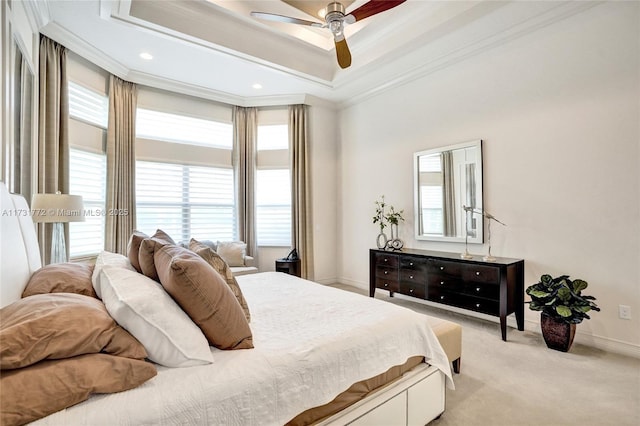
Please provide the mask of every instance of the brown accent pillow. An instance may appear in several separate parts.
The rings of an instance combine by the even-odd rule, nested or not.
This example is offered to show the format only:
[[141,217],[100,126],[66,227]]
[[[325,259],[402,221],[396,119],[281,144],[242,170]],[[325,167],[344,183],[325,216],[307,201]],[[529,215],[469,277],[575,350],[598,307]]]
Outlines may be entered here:
[[147,357],[147,352],[139,342],[113,320],[100,300],[86,296],[68,293],[53,293],[29,296],[0,309],[0,369],[14,369],[30,365],[45,359],[60,359],[84,354],[103,352],[128,358],[143,359]]
[[25,368],[2,372],[0,379],[0,386],[2,393],[0,400],[0,425],[21,425],[38,419],[86,400],[94,393],[112,393],[128,390],[138,386],[156,375],[157,371],[154,365],[148,362],[104,354],[87,354],[66,359],[43,361]]
[[140,267],[139,256],[140,245],[145,238],[149,238],[148,234],[135,230],[134,230],[129,240],[127,247],[127,256],[130,262],[137,272],[142,273],[142,271]]
[[204,261],[201,257],[185,248],[177,246],[167,245],[155,252],[155,263],[161,284],[196,324],[200,327],[210,344],[221,349],[244,349],[253,348],[252,335],[251,330],[240,305],[220,274]]
[[175,245],[174,240],[162,230],[158,229],[154,235],[143,240],[140,245],[139,254],[139,265],[143,274],[150,278],[154,279],[155,281],[159,281],[159,279],[154,262],[154,253],[162,247],[170,244]]
[[238,284],[234,276],[229,267],[221,257],[212,249],[206,245],[194,239],[191,239],[189,245],[189,249],[197,254],[205,260],[210,265],[225,279],[226,283],[232,291],[242,308],[248,323],[250,321],[250,313],[248,305]]
[[33,295],[51,293],[74,293],[97,298],[92,283],[92,274],[94,269],[94,265],[79,263],[62,263],[46,265],[34,272],[29,281],[22,295],[23,298]]

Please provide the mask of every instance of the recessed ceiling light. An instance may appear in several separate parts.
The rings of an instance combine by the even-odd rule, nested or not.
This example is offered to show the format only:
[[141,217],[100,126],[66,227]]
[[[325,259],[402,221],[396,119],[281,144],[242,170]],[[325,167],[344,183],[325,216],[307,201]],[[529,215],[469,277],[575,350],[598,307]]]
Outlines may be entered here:
[[143,59],[145,60],[149,60],[153,59],[153,57],[150,53],[146,52],[141,52],[139,56]]
[[264,86],[260,85],[262,84],[256,83],[251,86],[255,89],[260,89]]

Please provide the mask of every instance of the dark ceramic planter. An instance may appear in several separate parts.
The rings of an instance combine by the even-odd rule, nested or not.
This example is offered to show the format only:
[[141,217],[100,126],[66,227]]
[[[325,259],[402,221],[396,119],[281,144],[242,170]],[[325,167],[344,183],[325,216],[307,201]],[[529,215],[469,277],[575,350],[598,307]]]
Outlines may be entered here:
[[564,352],[568,352],[571,346],[575,336],[576,324],[568,324],[557,320],[545,314],[541,314],[541,327],[543,336],[548,348]]

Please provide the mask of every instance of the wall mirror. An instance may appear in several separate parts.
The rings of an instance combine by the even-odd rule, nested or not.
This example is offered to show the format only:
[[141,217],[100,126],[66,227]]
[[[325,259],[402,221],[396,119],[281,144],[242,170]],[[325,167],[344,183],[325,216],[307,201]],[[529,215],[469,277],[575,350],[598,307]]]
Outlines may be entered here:
[[483,215],[477,213],[483,209],[482,156],[482,140],[478,140],[414,153],[414,178],[415,234],[416,239],[423,240],[457,242],[464,242],[466,237],[469,243],[483,243]]

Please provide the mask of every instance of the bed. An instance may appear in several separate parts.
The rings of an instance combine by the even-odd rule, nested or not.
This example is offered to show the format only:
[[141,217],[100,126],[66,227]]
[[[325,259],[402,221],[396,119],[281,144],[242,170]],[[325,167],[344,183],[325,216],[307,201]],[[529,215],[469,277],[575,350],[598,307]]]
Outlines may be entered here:
[[[326,425],[351,424],[425,424],[444,413],[444,387],[453,385],[448,359],[424,316],[388,303],[324,286],[282,273],[267,272],[236,277],[251,311],[251,328],[254,349],[226,350],[210,347],[213,364],[176,368],[157,365],[157,375],[132,389],[121,392],[94,395],[85,401],[37,420],[32,424],[43,425],[75,424],[106,425],[123,424],[272,425],[312,423]],[[30,276],[41,267],[34,229],[29,216],[19,213],[29,208],[22,197],[8,194],[2,185],[2,210],[0,306],[5,307],[19,300]],[[354,389],[359,396],[344,403],[339,400]],[[379,381],[372,390],[371,378]],[[322,409],[335,403],[332,409]]]

